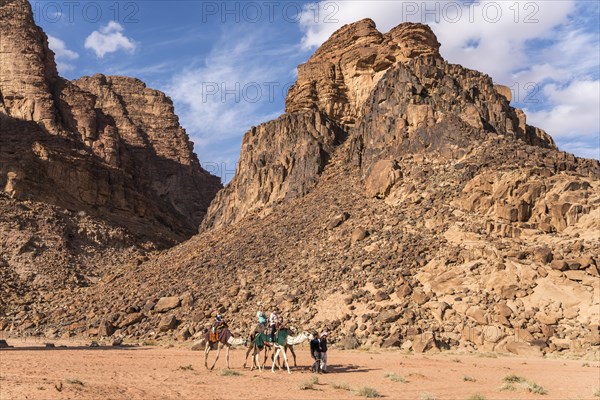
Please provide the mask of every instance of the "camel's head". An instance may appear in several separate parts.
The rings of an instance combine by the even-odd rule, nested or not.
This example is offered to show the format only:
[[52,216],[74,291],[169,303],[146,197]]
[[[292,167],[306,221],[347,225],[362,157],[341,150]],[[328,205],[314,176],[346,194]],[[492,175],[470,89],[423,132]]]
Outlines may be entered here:
[[288,329],[289,334],[294,335],[296,335],[298,332],[297,328],[293,326],[288,326],[287,331]]
[[307,331],[303,331],[299,334],[301,335],[308,338],[309,340],[313,340],[314,339],[314,335],[311,333]]

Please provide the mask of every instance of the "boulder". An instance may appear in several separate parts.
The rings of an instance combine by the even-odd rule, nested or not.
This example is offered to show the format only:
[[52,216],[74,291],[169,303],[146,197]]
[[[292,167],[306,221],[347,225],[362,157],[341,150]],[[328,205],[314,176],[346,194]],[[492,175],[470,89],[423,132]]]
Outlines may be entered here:
[[569,270],[577,270],[582,269],[582,264],[577,260],[568,260],[566,262]]
[[496,84],[495,83],[494,88],[498,93],[499,94],[506,98],[508,102],[511,102],[512,98],[512,91],[509,87],[502,85]]
[[115,327],[108,321],[106,320],[102,320],[99,325],[98,330],[98,336],[101,337],[107,337],[112,336],[115,331]]
[[202,338],[202,339],[199,340],[194,342],[191,348],[192,351],[204,351],[205,349],[206,344],[206,340]]
[[161,313],[163,313],[173,309],[179,307],[181,303],[181,301],[179,297],[174,296],[172,297],[163,297],[159,299],[159,300],[154,307],[154,311]]
[[600,344],[600,325],[594,324],[589,326],[589,330],[590,328],[590,333],[585,336],[585,342],[593,346],[599,346]]
[[360,241],[364,240],[368,235],[368,231],[365,229],[360,227],[356,227],[353,231],[351,235],[351,243],[353,244]]
[[165,332],[176,328],[178,324],[178,322],[175,316],[173,315],[167,315],[162,317],[157,327],[160,332]]
[[188,328],[184,328],[177,333],[177,340],[184,341],[188,339],[192,336],[190,333]]
[[513,314],[512,309],[505,304],[507,303],[500,303],[496,304],[496,310],[498,315],[503,317],[508,318]]
[[534,357],[541,357],[543,354],[539,346],[534,346],[528,343],[515,341],[506,342],[505,346],[506,350],[514,354],[523,356]]
[[534,250],[533,255],[533,259],[538,262],[542,264],[546,264],[550,263],[553,259],[553,254],[551,250],[547,247],[539,247]]
[[554,260],[550,263],[550,267],[555,270],[561,271],[565,271],[568,267],[568,264],[563,260]]
[[415,289],[412,294],[412,297],[413,301],[419,305],[422,305],[429,301],[429,296],[426,295],[423,291],[419,289]]
[[377,315],[376,319],[378,322],[385,323],[389,323],[397,321],[401,316],[402,315],[398,312],[394,310],[386,310]]
[[398,287],[396,291],[396,295],[398,298],[403,299],[411,295],[412,291],[411,287],[406,282]]
[[432,332],[425,332],[415,336],[412,340],[412,348],[414,352],[419,353],[423,353],[432,350],[437,349],[436,342],[434,336]]
[[371,167],[368,175],[365,181],[365,187],[367,196],[371,197],[384,198],[388,196],[392,187],[393,187],[395,183],[399,181],[401,177],[401,171],[396,161],[392,160],[379,160]]
[[330,230],[334,229],[339,226],[349,218],[349,214],[345,212],[335,216],[331,219],[330,220],[327,225],[327,229]]
[[119,327],[122,328],[128,327],[128,326],[136,324],[142,321],[145,317],[143,314],[139,313],[133,313],[129,315],[120,323]]
[[472,319],[476,322],[481,325],[487,325],[488,321],[488,319],[485,311],[480,308],[476,306],[473,306],[468,309],[466,313],[467,316]]
[[352,335],[351,336],[347,336],[342,339],[338,342],[337,341],[337,346],[341,348],[346,350],[350,350],[358,348],[360,344],[356,337]]
[[375,301],[378,302],[379,302],[391,299],[390,298],[390,297],[386,292],[382,291],[377,291],[374,296]]
[[383,348],[385,348],[400,347],[402,343],[401,338],[399,334],[394,334],[384,340],[381,346]]

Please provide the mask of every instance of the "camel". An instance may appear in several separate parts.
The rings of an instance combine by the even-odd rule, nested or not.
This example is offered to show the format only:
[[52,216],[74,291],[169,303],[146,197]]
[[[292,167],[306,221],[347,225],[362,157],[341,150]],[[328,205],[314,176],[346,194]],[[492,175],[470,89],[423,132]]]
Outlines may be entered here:
[[213,344],[217,343],[217,354],[214,362],[210,370],[213,370],[219,358],[222,348],[226,346],[226,365],[228,370],[230,368],[229,359],[229,351],[232,346],[238,346],[243,345],[247,342],[242,338],[234,338],[228,328],[224,328],[224,329],[220,331],[218,341],[216,342],[210,342],[210,332],[207,332],[204,339],[206,343],[204,353],[205,351],[205,366],[208,370],[208,355],[211,350]]
[[263,364],[265,366],[270,347],[273,346],[275,353],[272,357],[272,372],[274,372],[275,361],[277,361],[279,370],[281,366],[278,361],[279,354],[281,351],[288,373],[290,373],[289,365],[287,359],[287,350],[289,349],[294,359],[294,366],[297,366],[296,361],[296,355],[293,346],[298,345],[306,341],[312,339],[312,335],[306,332],[293,336],[294,330],[287,328],[279,330],[277,334],[276,343],[273,344],[266,342],[266,334],[261,334],[263,335],[260,341],[251,337],[250,346],[246,353],[246,360],[244,364],[246,368],[247,358],[251,350],[252,352],[253,350],[251,371],[257,366],[260,372],[263,369],[260,363],[260,354],[264,349],[265,353]]

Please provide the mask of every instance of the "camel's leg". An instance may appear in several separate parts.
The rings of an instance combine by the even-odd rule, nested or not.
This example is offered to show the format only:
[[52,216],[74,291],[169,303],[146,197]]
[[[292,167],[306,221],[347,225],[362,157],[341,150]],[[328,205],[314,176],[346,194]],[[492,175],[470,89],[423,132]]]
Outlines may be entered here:
[[256,366],[261,372],[260,355],[261,351],[259,347],[255,345],[254,350],[252,357],[252,371]]
[[288,374],[291,374],[287,357],[285,350],[283,352],[282,350],[283,358],[284,362],[287,369]]
[[208,370],[208,355],[210,351],[210,343],[208,340],[205,347],[205,366]]
[[257,348],[255,359],[255,361],[258,367],[260,373],[264,369],[264,365],[265,364],[261,365],[260,360],[260,353],[261,353],[260,349]]
[[226,361],[227,369],[230,369],[229,356],[230,347],[228,344],[226,347]]
[[249,355],[252,351],[254,346],[249,346],[246,352],[245,359],[245,361],[243,365],[243,368],[246,368],[248,357]]
[[282,368],[282,366],[278,355],[276,358],[275,354],[275,350],[272,351],[271,357],[272,365],[275,365],[275,363],[280,371]]
[[[279,355],[280,349],[281,348],[277,347],[274,354],[274,359],[276,359]],[[271,372],[273,373],[275,372],[274,367],[275,369],[275,362],[272,363]]]
[[215,360],[211,368],[209,369],[213,370],[219,358],[221,350],[222,350],[223,344],[219,342],[218,344],[217,353]]
[[265,345],[264,349],[265,349],[263,364],[264,365],[266,365],[268,356],[270,349],[270,347]]
[[292,345],[290,345],[289,348],[291,353],[293,357],[294,365],[294,367],[297,367],[296,359],[296,355],[294,351],[294,349]]

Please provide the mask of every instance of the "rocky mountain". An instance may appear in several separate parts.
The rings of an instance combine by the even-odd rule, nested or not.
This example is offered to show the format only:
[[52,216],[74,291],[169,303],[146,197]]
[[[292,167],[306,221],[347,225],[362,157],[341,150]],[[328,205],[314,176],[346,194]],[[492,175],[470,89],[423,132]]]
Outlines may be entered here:
[[108,221],[122,225],[134,232],[164,244],[178,242],[194,234],[212,199],[221,186],[219,180],[202,169],[185,132],[180,126],[171,101],[165,94],[148,88],[138,79],[97,75],[70,82],[58,76],[53,52],[49,49],[46,35],[33,21],[31,6],[27,0],[0,0],[0,7],[0,129],[0,168],[1,186],[12,198],[36,200],[72,210],[84,211]]
[[63,298],[68,300],[70,289],[94,285],[102,276],[130,262],[141,262],[148,253],[169,247],[195,234],[211,201],[221,186],[219,179],[209,174],[201,168],[188,137],[180,125],[171,101],[165,94],[148,88],[138,79],[97,75],[70,81],[58,76],[53,52],[49,49],[46,35],[34,22],[28,0],[0,0],[0,273],[2,277],[0,288],[0,314],[5,313],[5,307],[42,298],[55,291],[66,290]]
[[235,330],[246,333],[253,324],[257,308],[279,307],[290,325],[304,329],[328,329],[339,347],[400,347],[418,352],[449,348],[534,354],[566,350],[595,350],[600,344],[600,268],[599,251],[600,163],[559,151],[548,134],[527,124],[525,113],[510,106],[510,92],[482,73],[447,63],[439,53],[440,44],[427,25],[402,24],[385,35],[377,31],[374,22],[367,19],[341,28],[299,69],[298,81],[288,94],[286,115],[250,130],[244,138],[236,176],[212,201],[200,234],[166,251],[130,259],[87,286],[70,289],[70,307],[65,307],[65,291],[33,294],[25,301],[14,298],[0,318],[0,328],[11,331],[23,329],[55,335],[123,336],[139,338],[187,340],[201,335],[217,312],[224,312]]

